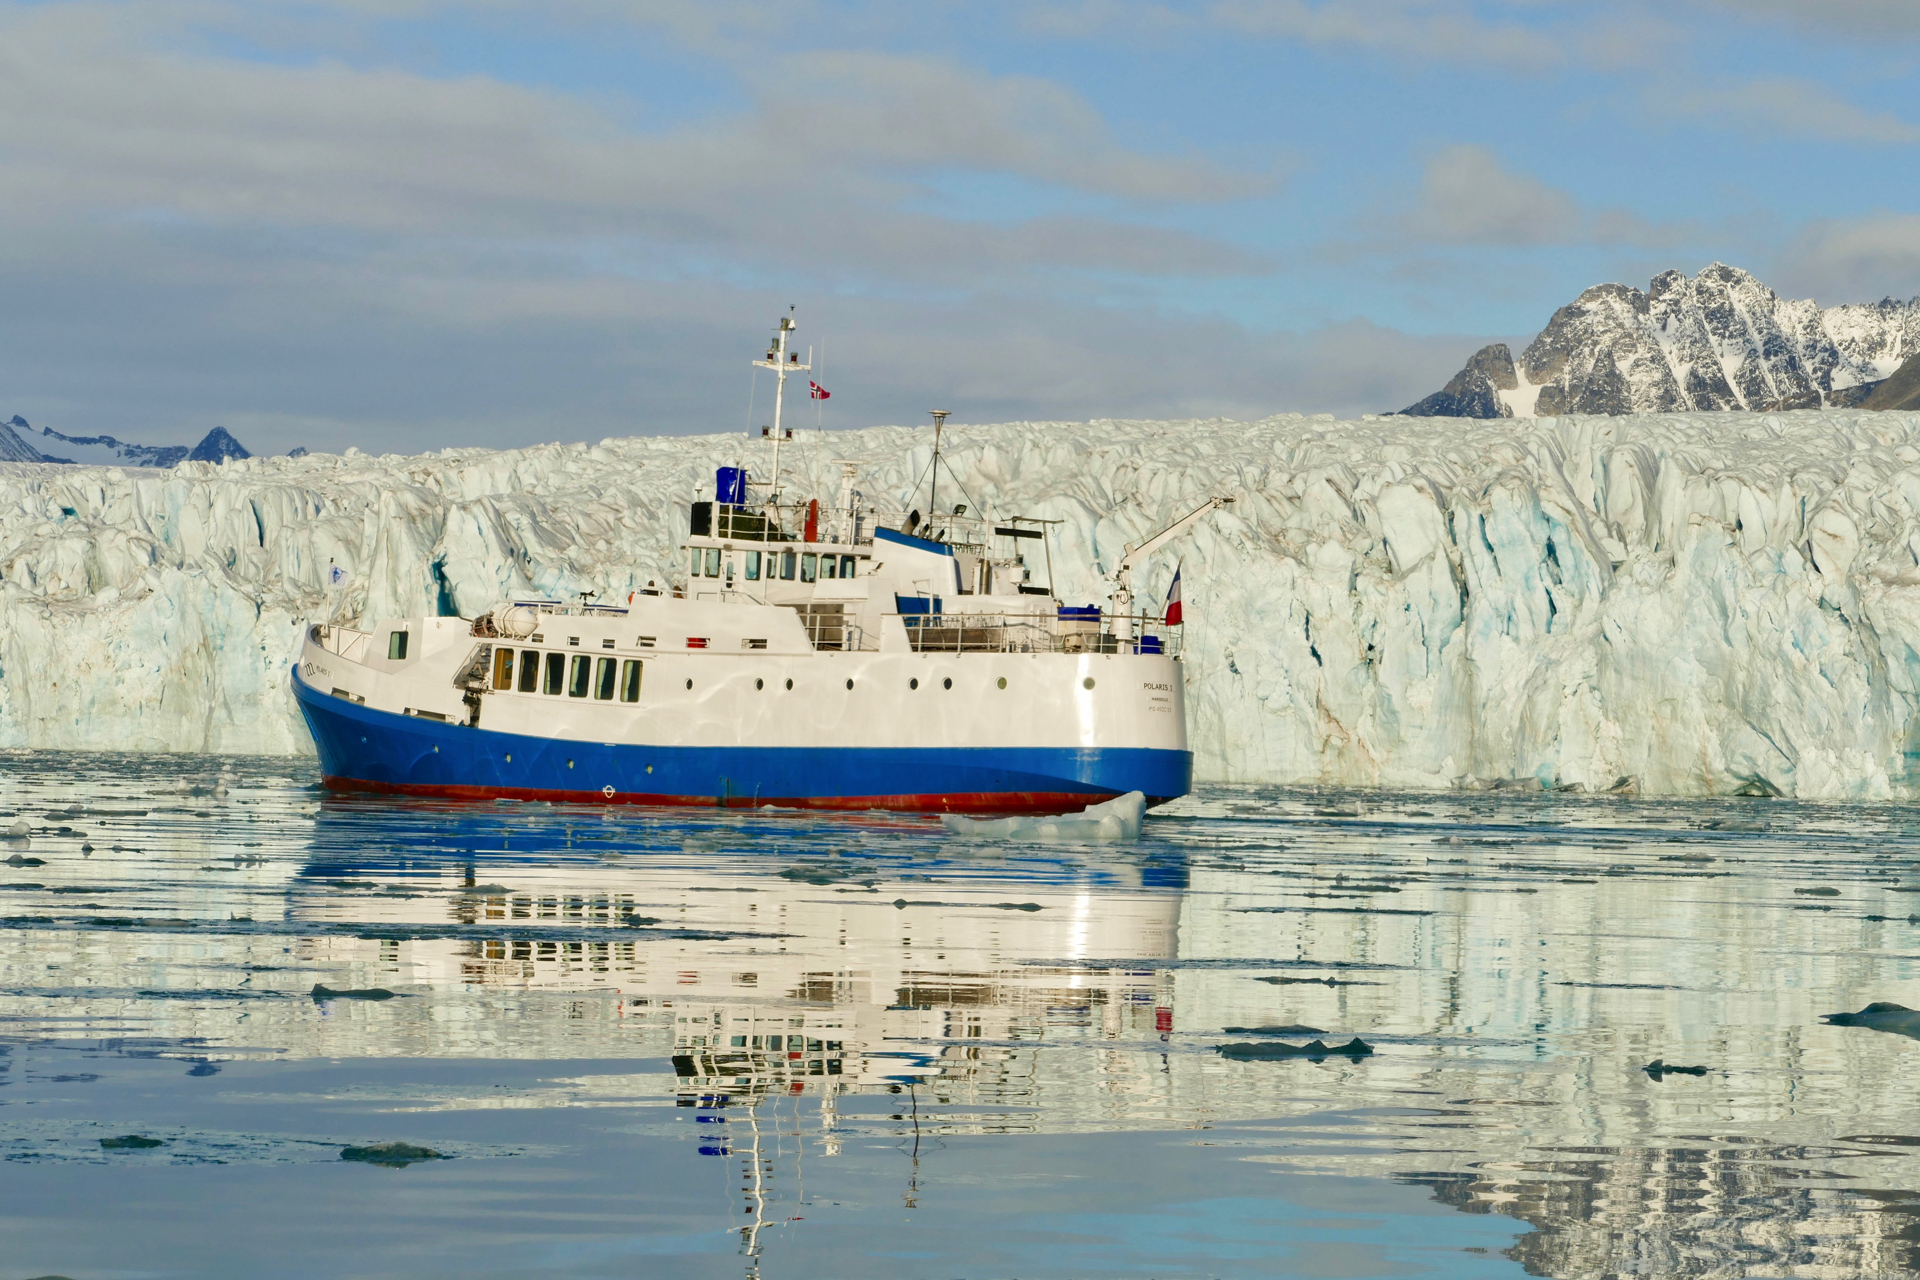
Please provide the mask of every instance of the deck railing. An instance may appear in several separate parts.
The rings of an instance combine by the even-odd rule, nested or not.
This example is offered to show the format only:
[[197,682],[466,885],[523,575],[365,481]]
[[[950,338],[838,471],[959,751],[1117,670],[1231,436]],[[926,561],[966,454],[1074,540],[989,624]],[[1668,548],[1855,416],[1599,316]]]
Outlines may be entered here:
[[1115,653],[1174,653],[1171,633],[1157,617],[1142,615],[1131,617],[1133,637],[1122,641],[1113,631],[1117,618],[1110,614],[1063,617],[1045,614],[952,613],[911,613],[891,615],[901,617],[913,649],[924,652]]

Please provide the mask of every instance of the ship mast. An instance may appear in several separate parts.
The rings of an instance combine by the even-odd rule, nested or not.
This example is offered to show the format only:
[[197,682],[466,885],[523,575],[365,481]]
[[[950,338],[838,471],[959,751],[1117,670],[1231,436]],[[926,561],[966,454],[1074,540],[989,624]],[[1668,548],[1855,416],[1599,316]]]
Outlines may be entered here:
[[810,371],[811,363],[800,363],[798,352],[789,353],[787,349],[788,337],[798,327],[793,315],[795,308],[790,306],[790,315],[780,319],[778,330],[770,345],[765,359],[751,362],[756,367],[770,368],[776,372],[776,389],[771,434],[773,450],[772,474],[770,487],[771,501],[777,504],[780,466],[780,452],[783,436],[782,419],[784,384],[789,373]]

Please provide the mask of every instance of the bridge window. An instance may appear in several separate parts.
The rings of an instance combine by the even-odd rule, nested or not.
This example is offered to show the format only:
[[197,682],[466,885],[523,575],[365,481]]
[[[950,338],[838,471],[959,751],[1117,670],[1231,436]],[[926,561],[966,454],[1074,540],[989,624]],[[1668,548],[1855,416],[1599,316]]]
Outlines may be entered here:
[[841,557],[840,576],[842,579],[855,577],[856,557],[848,555]]
[[518,688],[520,692],[536,693],[539,677],[540,659],[539,652],[534,650],[521,651]]
[[406,659],[408,651],[408,632],[404,631],[390,632],[388,656],[390,660],[400,661]]
[[820,560],[820,578],[830,580],[837,577],[837,557],[830,555],[821,555]]
[[690,550],[690,576],[697,577],[701,575],[701,568],[702,554],[698,547]]
[[781,553],[780,576],[782,580],[791,581],[795,578],[796,555],[792,550]]
[[515,655],[513,650],[508,648],[495,649],[493,687],[498,690],[510,690],[514,682],[514,667]]
[[629,703],[638,702],[641,689],[643,664],[636,660],[627,660],[624,664],[621,683],[620,700]]
[[805,553],[800,558],[800,573],[799,580],[804,583],[814,582],[816,578],[816,566],[817,556],[813,553]]
[[557,652],[545,654],[545,671],[544,692],[548,695],[559,695],[564,688],[566,656]]
[[749,581],[759,581],[761,566],[761,551],[747,551],[745,555],[745,578]]
[[615,691],[618,663],[615,659],[602,657],[598,660],[594,696],[598,700],[613,700]]
[[582,698],[587,696],[591,677],[592,659],[584,655],[574,655],[571,674],[567,692],[569,697]]
[[705,551],[705,572],[707,577],[716,578],[720,576],[721,552],[719,548],[710,548]]

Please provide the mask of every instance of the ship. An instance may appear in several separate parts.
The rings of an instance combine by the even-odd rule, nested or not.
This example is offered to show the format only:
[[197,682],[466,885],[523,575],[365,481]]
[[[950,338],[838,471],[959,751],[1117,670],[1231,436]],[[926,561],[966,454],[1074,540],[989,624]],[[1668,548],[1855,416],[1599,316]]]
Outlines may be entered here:
[[[1135,609],[1130,577],[1136,565],[1230,499],[1215,496],[1119,557],[1106,606],[1065,604],[1052,587],[1050,521],[941,505],[943,411],[935,411],[925,509],[883,510],[858,491],[858,465],[841,462],[838,494],[789,494],[780,470],[786,378],[811,369],[790,344],[797,323],[790,312],[755,365],[775,374],[767,479],[740,465],[717,467],[711,498],[698,494],[685,513],[688,532],[670,578],[613,604],[596,598],[503,600],[476,618],[423,616],[309,623],[291,679],[329,790],[490,800],[1011,814],[1069,812],[1134,791],[1156,806],[1186,793],[1192,784],[1177,624]],[[960,491],[949,467],[947,499]]]

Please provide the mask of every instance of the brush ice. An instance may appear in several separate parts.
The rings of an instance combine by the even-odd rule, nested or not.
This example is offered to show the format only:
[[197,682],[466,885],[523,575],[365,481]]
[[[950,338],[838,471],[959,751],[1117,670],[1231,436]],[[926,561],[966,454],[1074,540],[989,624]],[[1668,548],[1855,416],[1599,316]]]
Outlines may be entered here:
[[[955,428],[950,458],[975,509],[1058,520],[1051,558],[1067,600],[1102,603],[1100,579],[1124,548],[1218,491],[1239,497],[1135,576],[1142,600],[1158,599],[1182,555],[1190,729],[1199,779],[1431,787],[1509,782],[1606,790],[1625,778],[1643,793],[1778,792],[1801,797],[1860,798],[1920,795],[1920,414],[1819,411],[1472,421],[1410,418],[1024,424]],[[478,611],[511,595],[616,599],[667,574],[695,492],[720,464],[761,463],[763,445],[719,435],[390,457],[313,455],[150,470],[0,463],[0,746],[291,753],[311,750],[287,688],[303,621]],[[882,428],[807,438],[784,454],[789,494],[836,496],[839,457],[862,461],[867,495],[905,504],[929,457],[930,431]],[[351,575],[329,598],[330,563]]]
[[946,830],[957,835],[979,839],[1044,842],[1113,842],[1138,840],[1145,808],[1145,794],[1134,791],[1088,807],[1080,813],[1049,817],[1017,816],[999,819],[973,819],[951,814],[942,815],[941,821]]

